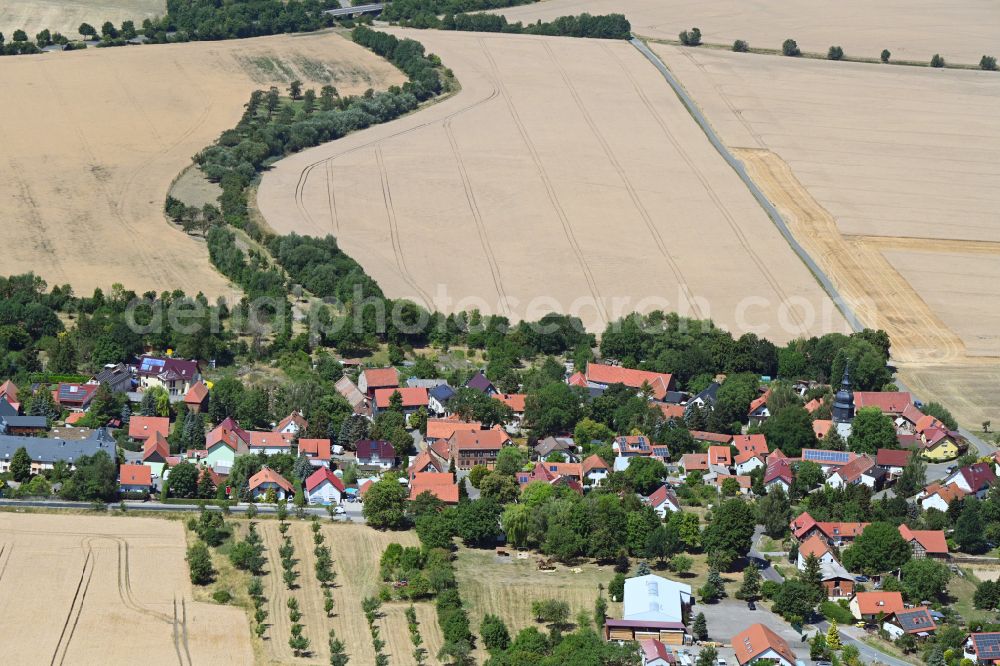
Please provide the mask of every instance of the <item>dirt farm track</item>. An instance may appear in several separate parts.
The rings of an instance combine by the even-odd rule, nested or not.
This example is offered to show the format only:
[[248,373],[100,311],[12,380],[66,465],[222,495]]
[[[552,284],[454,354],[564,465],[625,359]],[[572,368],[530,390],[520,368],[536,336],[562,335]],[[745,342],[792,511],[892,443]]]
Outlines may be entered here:
[[243,609],[194,602],[184,559],[186,544],[182,525],[175,521],[139,518],[1,513],[0,518],[0,626],[4,626],[4,662],[10,664],[93,664],[134,663],[191,666],[199,664],[253,664],[249,624]]
[[204,243],[168,223],[162,209],[170,183],[190,162],[192,156],[237,122],[251,91],[274,84],[284,87],[294,77],[315,88],[329,82],[346,94],[402,82],[402,74],[383,60],[338,35],[328,32],[297,36],[101,49],[5,58],[0,71],[0,86],[4,99],[3,121],[0,125],[0,197],[5,238],[0,274],[34,271],[52,284],[71,283],[77,294],[89,294],[96,286],[106,290],[117,281],[138,292],[182,289],[191,295],[201,291],[211,298],[235,291],[211,266]]

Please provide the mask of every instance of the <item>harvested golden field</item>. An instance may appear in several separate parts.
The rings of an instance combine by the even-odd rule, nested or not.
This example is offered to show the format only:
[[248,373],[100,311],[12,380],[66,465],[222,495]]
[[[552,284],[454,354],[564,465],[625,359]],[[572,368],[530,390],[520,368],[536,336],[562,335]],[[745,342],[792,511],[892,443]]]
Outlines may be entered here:
[[[333,618],[327,618],[323,609],[324,597],[315,577],[314,543],[309,522],[292,519],[288,532],[295,549],[296,569],[299,573],[296,590],[288,591],[282,579],[282,569],[278,551],[283,540],[276,521],[262,521],[257,524],[267,550],[268,564],[264,584],[269,613],[264,644],[268,664],[308,663],[329,664],[328,636],[331,627],[345,644],[345,650],[353,663],[366,664],[374,663],[375,655],[361,603],[365,597],[377,595],[382,583],[379,577],[379,561],[386,546],[393,541],[405,546],[420,546],[415,532],[381,532],[360,524],[323,522],[322,531],[330,548],[336,579],[332,594],[335,604]],[[408,602],[389,602],[382,605],[382,617],[377,622],[382,639],[388,643],[384,649],[392,664],[415,664],[405,614]],[[414,604],[429,664],[438,664],[436,656],[443,643],[433,602],[421,602]],[[287,602],[290,597],[298,599],[302,613],[303,635],[309,638],[311,654],[308,658],[295,658],[288,646],[290,631]]]
[[0,31],[9,39],[15,29],[24,29],[30,40],[40,31],[47,28],[53,33],[58,32],[72,39],[79,38],[78,27],[85,21],[100,31],[103,22],[110,21],[118,28],[124,20],[132,20],[139,28],[143,19],[156,17],[165,13],[166,5],[165,0],[11,0],[0,5]]
[[83,664],[136,662],[170,665],[219,664],[253,664],[250,633],[244,610],[193,601],[185,555],[185,532],[180,522],[146,518],[2,513],[0,517],[0,620],[4,629],[4,662],[14,664]]
[[778,340],[843,328],[842,318],[732,170],[713,149],[657,71],[627,42],[393,29],[393,34],[416,37],[453,69],[463,88],[459,94],[409,116],[285,158],[263,177],[257,204],[270,225],[279,233],[333,234],[392,297],[406,297],[445,312],[473,309],[531,320],[553,310],[579,315],[590,330],[601,330],[605,322],[630,312],[663,309],[711,319],[736,333],[752,330]]
[[954,0],[945,4],[926,0],[841,0],[837,2],[818,2],[811,0],[720,0],[709,2],[698,0],[547,0],[536,4],[497,10],[511,21],[532,22],[585,12],[592,14],[624,13],[636,34],[649,38],[677,40],[679,31],[699,27],[706,43],[731,45],[737,38],[748,41],[752,47],[779,49],[785,39],[794,38],[803,51],[825,54],[830,45],[841,45],[849,56],[877,58],[883,49],[889,49],[895,59],[927,61],[937,52],[955,63],[977,64],[982,54],[1000,55],[996,26],[1000,24],[1000,6],[991,0]]
[[[578,574],[571,568],[557,563],[555,571],[540,571],[537,567],[538,554],[531,554],[528,559],[499,558],[490,550],[479,550],[459,547],[455,563],[460,592],[473,632],[477,635],[483,616],[489,613],[499,616],[506,624],[512,637],[528,626],[538,626],[544,632],[546,627],[535,623],[531,610],[532,601],[554,599],[566,601],[570,608],[570,621],[574,623],[578,611],[586,611],[592,618],[599,584],[603,584],[607,600],[607,587],[614,575],[613,567],[590,563],[580,564]],[[621,604],[608,600],[608,617],[617,618],[621,616]],[[486,653],[480,643],[477,654],[479,663],[485,660]]]
[[943,71],[815,61],[659,46],[655,47],[707,115],[721,137],[745,163],[748,171],[786,218],[797,239],[826,272],[865,325],[887,329],[903,381],[924,399],[941,399],[967,427],[999,416],[1000,389],[993,379],[1000,375],[1000,336],[996,332],[1000,302],[1000,228],[996,224],[996,211],[1000,206],[1000,169],[994,159],[1000,149],[1000,128],[994,120],[1000,108],[1000,78],[988,72]]
[[0,131],[0,201],[4,201],[5,246],[0,268],[2,275],[33,271],[52,284],[70,283],[78,294],[119,282],[137,291],[181,289],[214,297],[235,291],[210,265],[205,245],[167,222],[162,208],[170,184],[196,154],[223,131],[235,125],[252,90],[288,80],[289,73],[316,87],[330,81],[346,94],[401,82],[403,76],[389,64],[336,34],[328,33],[228,41],[101,49],[5,58],[0,73],[0,89],[5,91],[4,119]]

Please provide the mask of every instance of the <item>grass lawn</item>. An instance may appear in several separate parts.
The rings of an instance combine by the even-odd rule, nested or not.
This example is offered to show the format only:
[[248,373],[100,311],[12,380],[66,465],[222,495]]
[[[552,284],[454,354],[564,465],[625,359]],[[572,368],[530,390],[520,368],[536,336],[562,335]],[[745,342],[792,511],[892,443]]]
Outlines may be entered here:
[[964,568],[965,576],[952,575],[947,590],[951,600],[950,606],[963,618],[966,624],[978,621],[992,621],[993,617],[992,613],[974,608],[973,597],[978,582],[968,569]]
[[786,552],[787,549],[782,541],[777,541],[765,535],[761,537],[759,544],[758,550],[762,552]]

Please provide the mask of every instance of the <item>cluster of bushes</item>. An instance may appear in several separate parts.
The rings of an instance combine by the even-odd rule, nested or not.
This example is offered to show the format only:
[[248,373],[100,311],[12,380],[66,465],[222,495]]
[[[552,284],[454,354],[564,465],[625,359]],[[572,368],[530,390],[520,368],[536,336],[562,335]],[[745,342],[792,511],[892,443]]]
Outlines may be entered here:
[[579,15],[558,17],[549,22],[539,22],[525,25],[520,22],[508,23],[504,16],[488,14],[468,14],[446,15],[435,27],[446,30],[524,34],[610,39],[631,39],[631,29],[629,21],[621,14],[598,15],[594,16],[584,13]]
[[412,600],[417,600],[431,596],[433,592],[429,581],[423,570],[428,563],[428,559],[423,549],[414,547],[403,547],[397,543],[390,543],[386,548],[380,560],[380,574],[383,581],[396,583],[398,587],[398,596]]
[[217,572],[214,568],[208,546],[219,547],[230,535],[230,530],[227,526],[221,513],[207,510],[202,505],[198,518],[192,518],[188,520],[187,527],[199,537],[188,549],[186,558],[188,563],[191,582],[197,585],[207,585],[213,581]]
[[699,28],[695,27],[688,31],[681,31],[679,34],[679,40],[683,46],[699,46],[701,43],[701,32]]

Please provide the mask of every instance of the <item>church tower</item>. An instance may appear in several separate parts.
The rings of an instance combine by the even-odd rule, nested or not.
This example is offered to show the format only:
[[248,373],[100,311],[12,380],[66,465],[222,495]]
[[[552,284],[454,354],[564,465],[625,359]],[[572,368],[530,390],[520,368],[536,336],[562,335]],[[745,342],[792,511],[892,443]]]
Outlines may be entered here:
[[855,415],[854,395],[851,386],[848,361],[845,365],[844,372],[840,388],[835,395],[832,407],[832,420],[840,435],[846,439],[851,433],[853,419]]

